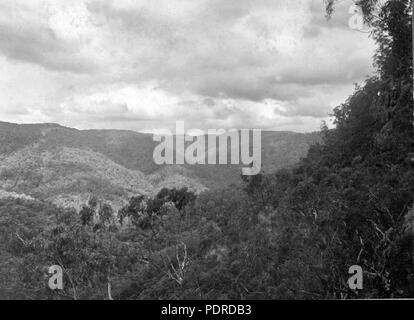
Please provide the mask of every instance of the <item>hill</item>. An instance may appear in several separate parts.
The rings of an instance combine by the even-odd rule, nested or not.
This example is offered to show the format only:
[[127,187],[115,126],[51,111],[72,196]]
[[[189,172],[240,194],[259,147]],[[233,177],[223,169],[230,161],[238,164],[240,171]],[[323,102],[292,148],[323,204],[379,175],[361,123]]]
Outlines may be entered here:
[[[55,124],[16,124],[0,122],[0,189],[9,192],[14,192],[38,199],[50,201],[61,206],[78,208],[93,194],[109,202],[116,208],[122,206],[131,196],[139,194],[146,195],[154,194],[164,187],[172,188],[186,186],[197,192],[209,189],[222,188],[232,184],[240,183],[241,165],[170,165],[160,166],[155,164],[152,157],[153,150],[157,143],[152,140],[153,135],[121,130],[79,130]],[[267,172],[273,172],[279,169],[291,167],[306,155],[310,145],[319,140],[319,133],[306,134],[287,132],[269,132],[262,132],[262,168]]]

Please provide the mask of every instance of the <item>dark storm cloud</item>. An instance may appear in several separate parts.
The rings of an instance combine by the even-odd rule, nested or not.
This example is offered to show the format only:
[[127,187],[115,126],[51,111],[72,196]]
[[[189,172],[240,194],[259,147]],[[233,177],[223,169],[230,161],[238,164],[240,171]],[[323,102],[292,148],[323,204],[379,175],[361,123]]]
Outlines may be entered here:
[[67,71],[83,73],[91,72],[96,68],[91,62],[81,58],[77,50],[70,45],[57,39],[55,35],[51,29],[47,28],[27,26],[23,24],[18,26],[5,24],[0,24],[0,52],[9,59],[41,65],[47,69],[59,71]]

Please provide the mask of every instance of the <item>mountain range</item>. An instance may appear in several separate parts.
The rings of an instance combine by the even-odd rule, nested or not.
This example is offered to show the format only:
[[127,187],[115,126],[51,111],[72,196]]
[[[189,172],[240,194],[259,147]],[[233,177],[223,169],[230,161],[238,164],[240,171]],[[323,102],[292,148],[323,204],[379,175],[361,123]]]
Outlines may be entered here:
[[[17,124],[0,122],[0,197],[27,197],[50,202],[63,207],[72,207],[78,209],[93,195],[111,204],[115,209],[119,208],[132,196],[140,194],[151,195],[165,187],[170,188],[186,187],[198,193],[208,189],[221,188],[241,182],[241,165],[156,165],[153,160],[153,150],[159,142],[153,141],[153,135],[133,131],[115,130],[79,130],[62,126],[58,124]],[[269,174],[279,169],[293,167],[307,152],[310,145],[320,141],[320,132],[305,133],[262,131],[262,169]]]

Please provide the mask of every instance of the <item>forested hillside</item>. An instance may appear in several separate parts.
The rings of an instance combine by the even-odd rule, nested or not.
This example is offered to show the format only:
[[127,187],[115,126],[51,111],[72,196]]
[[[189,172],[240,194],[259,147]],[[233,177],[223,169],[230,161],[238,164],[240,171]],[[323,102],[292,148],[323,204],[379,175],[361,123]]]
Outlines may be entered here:
[[[374,60],[377,73],[355,88],[354,93],[333,112],[336,128],[323,128],[323,141],[312,146],[306,157],[293,167],[245,178],[242,185],[196,194],[187,188],[169,188],[150,195],[137,194],[116,213],[101,199],[92,197],[79,211],[58,208],[38,201],[5,199],[0,200],[0,234],[1,238],[0,297],[10,298],[43,299],[265,299],[390,298],[414,297],[414,218],[413,199],[414,189],[412,27],[412,3],[408,0],[388,0],[375,15],[372,10],[375,0],[361,0],[366,21],[372,29],[378,47]],[[48,266],[58,264],[64,269],[64,290],[50,291],[46,284]],[[364,290],[352,291],[348,285],[348,267],[359,264],[363,270]],[[32,142],[33,137],[20,136],[19,143],[23,146]],[[335,0],[328,0],[327,14],[334,14]],[[16,148],[10,147],[5,152],[14,152]]]
[[[138,194],[145,195],[153,195],[164,187],[173,188],[188,187],[197,193],[207,189],[223,188],[232,184],[240,184],[242,165],[155,165],[153,158],[153,150],[157,144],[151,135],[131,131],[109,130],[78,130],[54,124],[15,124],[0,122],[0,189],[52,202],[60,206],[77,208],[86,203],[91,195],[95,195],[109,202],[114,208],[119,209],[130,197]],[[311,144],[320,140],[320,133],[305,134],[288,132],[263,132],[262,138],[263,152],[263,168],[268,172],[275,172],[277,169],[291,167],[299,161],[301,157],[305,156]]]

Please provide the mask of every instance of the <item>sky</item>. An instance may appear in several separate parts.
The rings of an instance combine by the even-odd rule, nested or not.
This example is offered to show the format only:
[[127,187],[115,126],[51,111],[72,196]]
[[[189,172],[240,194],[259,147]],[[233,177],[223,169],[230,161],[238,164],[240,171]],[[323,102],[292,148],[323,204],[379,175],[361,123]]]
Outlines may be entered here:
[[54,0],[0,0],[0,120],[18,123],[34,123],[53,122],[80,129],[125,129],[146,132],[153,132],[175,128],[175,120],[185,121],[186,127],[204,130],[211,128],[250,128],[306,132],[318,130],[322,120],[327,120],[334,107],[344,102],[353,91],[356,83],[360,83],[373,73],[372,58],[375,48],[374,43],[367,33],[353,30],[348,26],[350,1],[341,0],[334,15],[329,21],[325,17],[323,0]]

